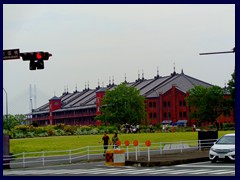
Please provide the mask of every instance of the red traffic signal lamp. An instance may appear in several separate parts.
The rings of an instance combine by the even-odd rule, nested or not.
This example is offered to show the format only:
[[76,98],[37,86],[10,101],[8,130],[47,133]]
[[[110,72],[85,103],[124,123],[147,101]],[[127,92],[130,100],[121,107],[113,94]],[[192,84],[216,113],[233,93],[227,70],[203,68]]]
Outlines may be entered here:
[[48,60],[50,56],[51,56],[53,55],[47,52],[26,52],[24,53],[20,53],[21,58],[22,56],[23,61],[30,61],[29,68],[30,70],[43,69],[44,69],[44,60]]

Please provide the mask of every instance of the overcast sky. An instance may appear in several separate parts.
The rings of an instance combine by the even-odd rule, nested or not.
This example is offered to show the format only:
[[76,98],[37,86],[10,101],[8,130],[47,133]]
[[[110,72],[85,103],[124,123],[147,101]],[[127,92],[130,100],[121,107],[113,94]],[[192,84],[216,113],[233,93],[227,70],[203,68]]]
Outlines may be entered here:
[[[163,5],[159,4],[149,5],[144,4],[140,5],[86,5],[82,4],[72,5],[49,5],[28,5],[24,4],[18,5],[9,5],[3,4],[3,49],[20,49],[20,52],[47,51],[53,55],[45,64],[45,70],[29,71],[29,61],[15,60],[3,61],[3,88],[7,91],[8,99],[8,114],[24,114],[30,112],[30,84],[32,88],[33,109],[46,103],[55,95],[59,97],[67,88],[70,93],[76,90],[82,91],[89,82],[89,88],[95,88],[98,84],[106,86],[109,82],[109,78],[118,84],[124,81],[125,73],[129,83],[138,79],[138,73],[144,72],[144,78],[151,79],[157,74],[157,66],[161,77],[172,74],[175,65],[176,72],[180,73],[182,68],[185,74],[206,82],[223,87],[230,79],[235,67],[235,54],[228,54],[200,56],[200,52],[225,51],[231,50],[235,45],[235,5],[224,4],[220,5],[213,4],[199,5]],[[3,91],[3,113],[6,113],[6,96]],[[34,85],[37,89],[35,97]]]

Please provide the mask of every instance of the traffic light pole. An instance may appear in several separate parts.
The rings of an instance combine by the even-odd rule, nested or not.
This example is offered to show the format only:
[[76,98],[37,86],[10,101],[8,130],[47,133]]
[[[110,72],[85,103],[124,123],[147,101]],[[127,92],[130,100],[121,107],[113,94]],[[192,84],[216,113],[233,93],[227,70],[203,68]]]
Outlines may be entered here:
[[235,53],[232,51],[224,51],[222,52],[217,52],[205,53],[201,53],[198,55],[205,55],[216,54],[220,54],[231,53]]
[[232,51],[228,51],[216,52],[203,53],[199,53],[199,55],[205,55],[218,54],[222,54],[231,53],[235,53],[235,46]]

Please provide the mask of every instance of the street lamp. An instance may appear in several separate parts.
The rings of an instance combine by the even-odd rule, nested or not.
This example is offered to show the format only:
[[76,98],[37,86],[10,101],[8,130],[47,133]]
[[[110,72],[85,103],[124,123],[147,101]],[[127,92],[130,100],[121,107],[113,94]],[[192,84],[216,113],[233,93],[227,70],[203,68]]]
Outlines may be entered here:
[[8,99],[6,90],[3,88],[4,91],[6,95],[6,123],[8,128],[9,128],[8,125]]

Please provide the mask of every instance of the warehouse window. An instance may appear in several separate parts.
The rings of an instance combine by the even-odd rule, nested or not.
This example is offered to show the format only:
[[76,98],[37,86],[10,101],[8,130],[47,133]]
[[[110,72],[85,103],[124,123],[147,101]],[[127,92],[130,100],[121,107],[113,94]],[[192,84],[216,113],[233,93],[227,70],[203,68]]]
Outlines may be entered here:
[[186,112],[183,112],[183,117],[186,117]]
[[179,106],[182,106],[182,101],[179,101]]
[[181,119],[182,115],[182,112],[179,112],[179,116]]
[[156,105],[156,102],[153,102],[153,106],[155,109]]
[[152,118],[152,113],[148,114],[151,116],[148,117]]
[[149,102],[149,107],[152,107],[152,102]]

